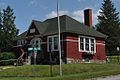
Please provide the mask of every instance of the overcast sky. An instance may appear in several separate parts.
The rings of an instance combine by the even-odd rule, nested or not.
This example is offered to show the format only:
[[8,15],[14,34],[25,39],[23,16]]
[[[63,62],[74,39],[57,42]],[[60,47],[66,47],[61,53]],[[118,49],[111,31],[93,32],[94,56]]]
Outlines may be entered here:
[[[43,21],[46,19],[55,17],[56,15],[56,0],[0,0],[0,9],[6,8],[7,5],[10,5],[14,10],[14,15],[16,16],[16,20],[15,22],[18,29],[20,29],[20,33],[21,33],[27,30],[32,20],[36,20]],[[83,22],[83,10],[89,8],[93,10],[93,24],[94,26],[97,22],[97,15],[99,14],[100,8],[103,5],[101,5],[103,0],[58,0],[60,1],[59,5],[60,3],[60,15],[64,15],[64,14],[68,15],[81,22]],[[117,8],[117,12],[120,12],[120,0],[112,0],[112,3],[113,1],[115,7]]]

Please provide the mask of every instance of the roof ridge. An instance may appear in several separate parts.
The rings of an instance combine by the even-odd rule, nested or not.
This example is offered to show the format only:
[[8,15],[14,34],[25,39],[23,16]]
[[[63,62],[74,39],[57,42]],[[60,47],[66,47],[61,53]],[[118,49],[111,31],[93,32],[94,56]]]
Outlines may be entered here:
[[[57,19],[57,16],[55,17],[44,20],[44,22],[49,21],[55,19]],[[60,18],[65,16],[70,17],[67,15],[63,15],[59,16]]]

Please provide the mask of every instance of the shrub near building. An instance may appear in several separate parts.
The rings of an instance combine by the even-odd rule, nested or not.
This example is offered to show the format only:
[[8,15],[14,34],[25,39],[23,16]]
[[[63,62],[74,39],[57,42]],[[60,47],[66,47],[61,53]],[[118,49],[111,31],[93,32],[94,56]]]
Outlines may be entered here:
[[14,62],[9,60],[11,59],[15,59],[15,57],[14,53],[10,52],[4,52],[0,53],[0,65],[13,65]]

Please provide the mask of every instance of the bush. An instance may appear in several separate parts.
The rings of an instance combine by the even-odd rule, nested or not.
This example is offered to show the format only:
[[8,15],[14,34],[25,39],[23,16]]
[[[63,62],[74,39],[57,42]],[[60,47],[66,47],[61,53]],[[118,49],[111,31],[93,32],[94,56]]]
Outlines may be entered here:
[[[14,53],[10,52],[4,52],[0,53],[0,65],[10,65],[14,63],[14,61],[10,61],[9,59],[15,59],[15,57]],[[6,61],[7,60],[9,61]]]

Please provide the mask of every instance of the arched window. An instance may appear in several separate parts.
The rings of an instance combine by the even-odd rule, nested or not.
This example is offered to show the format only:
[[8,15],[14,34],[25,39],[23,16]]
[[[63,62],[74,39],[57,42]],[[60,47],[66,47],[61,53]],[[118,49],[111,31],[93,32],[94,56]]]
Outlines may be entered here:
[[30,42],[31,47],[39,47],[40,49],[41,45],[41,39],[39,38],[33,38]]

